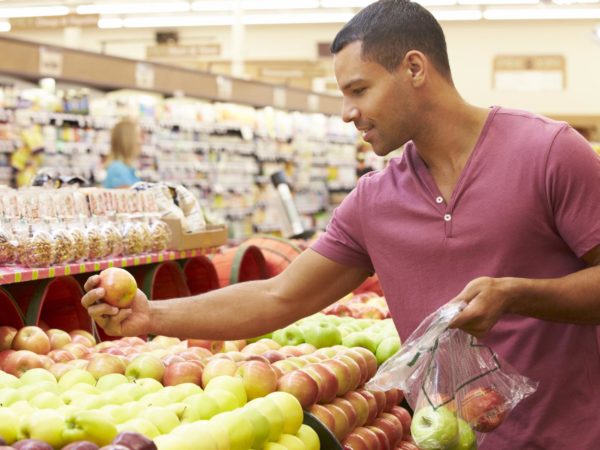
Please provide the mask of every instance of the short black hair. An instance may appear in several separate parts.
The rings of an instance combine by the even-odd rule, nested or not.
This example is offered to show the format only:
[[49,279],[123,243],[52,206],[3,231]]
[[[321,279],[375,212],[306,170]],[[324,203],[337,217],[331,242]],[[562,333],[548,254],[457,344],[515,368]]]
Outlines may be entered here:
[[451,81],[451,74],[445,37],[440,24],[430,12],[419,4],[408,0],[379,0],[362,9],[338,32],[330,48],[332,53],[336,54],[349,44],[358,41],[362,41],[362,55],[365,59],[377,62],[391,72],[397,68],[408,51],[413,50],[421,51],[431,60],[435,68],[447,79]]

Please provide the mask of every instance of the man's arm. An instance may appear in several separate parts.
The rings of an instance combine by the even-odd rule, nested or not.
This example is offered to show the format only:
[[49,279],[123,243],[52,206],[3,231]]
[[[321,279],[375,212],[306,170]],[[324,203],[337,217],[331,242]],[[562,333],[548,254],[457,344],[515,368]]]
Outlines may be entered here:
[[582,324],[600,324],[600,244],[583,256],[583,259],[590,267],[559,278],[550,279],[496,278],[483,277],[473,280],[452,301],[464,300],[469,304],[450,326],[453,328],[460,328],[467,332],[476,336],[484,336],[500,318],[502,314],[511,313],[551,321]]
[[139,335],[150,334],[176,336],[182,338],[196,338],[216,340],[231,340],[254,337],[284,326],[308,315],[318,312],[331,303],[341,298],[360,284],[369,274],[366,269],[350,267],[337,263],[309,249],[296,258],[282,273],[273,278],[236,284],[200,295],[186,298],[148,302],[140,292],[131,310],[118,310],[103,302],[97,304],[103,294],[102,290],[94,289],[97,284],[91,278],[86,285],[87,295],[82,299],[82,303],[101,327],[111,334]]

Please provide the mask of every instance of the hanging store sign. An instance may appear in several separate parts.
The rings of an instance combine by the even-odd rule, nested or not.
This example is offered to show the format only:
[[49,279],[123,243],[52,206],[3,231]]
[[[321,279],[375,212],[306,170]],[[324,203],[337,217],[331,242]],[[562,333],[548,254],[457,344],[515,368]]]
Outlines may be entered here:
[[494,62],[493,71],[492,88],[496,90],[523,91],[529,92],[540,91],[560,91],[566,89],[566,64],[564,56],[560,55],[501,55],[495,57]]
[[10,20],[11,30],[47,29],[60,29],[68,27],[96,27],[99,19],[99,15],[79,15],[73,14],[71,15],[60,16],[38,17],[12,18]]
[[199,44],[189,45],[175,44],[150,46],[146,48],[146,56],[149,58],[174,58],[197,57],[217,57],[221,56],[221,45],[217,43],[210,43],[206,44]]
[[153,67],[149,64],[141,63],[136,63],[135,76],[136,86],[143,89],[154,89],[154,71]]
[[54,49],[49,48],[45,47],[40,47],[39,52],[39,66],[38,68],[41,75],[52,77],[60,77],[63,72],[63,56],[61,52]]

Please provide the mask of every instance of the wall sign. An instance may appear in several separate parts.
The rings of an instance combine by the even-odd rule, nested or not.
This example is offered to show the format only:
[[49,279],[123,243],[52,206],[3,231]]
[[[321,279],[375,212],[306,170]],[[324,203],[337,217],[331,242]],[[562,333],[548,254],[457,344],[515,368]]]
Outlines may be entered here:
[[492,89],[498,90],[521,91],[533,92],[536,91],[560,91],[566,89],[566,64],[564,56],[560,55],[498,55],[494,60],[492,84]]
[[57,50],[45,47],[39,47],[39,71],[41,75],[52,77],[61,77],[63,70],[63,56],[61,52]]

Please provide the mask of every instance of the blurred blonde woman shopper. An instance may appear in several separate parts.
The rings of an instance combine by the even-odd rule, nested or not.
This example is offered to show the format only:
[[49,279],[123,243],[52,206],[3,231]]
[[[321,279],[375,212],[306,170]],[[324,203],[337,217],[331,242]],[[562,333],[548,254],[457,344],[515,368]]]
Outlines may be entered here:
[[137,124],[133,119],[126,118],[118,122],[113,128],[111,134],[111,152],[107,163],[106,176],[103,185],[107,188],[124,188],[128,187],[141,180],[136,174],[135,164],[140,154],[140,132]]

